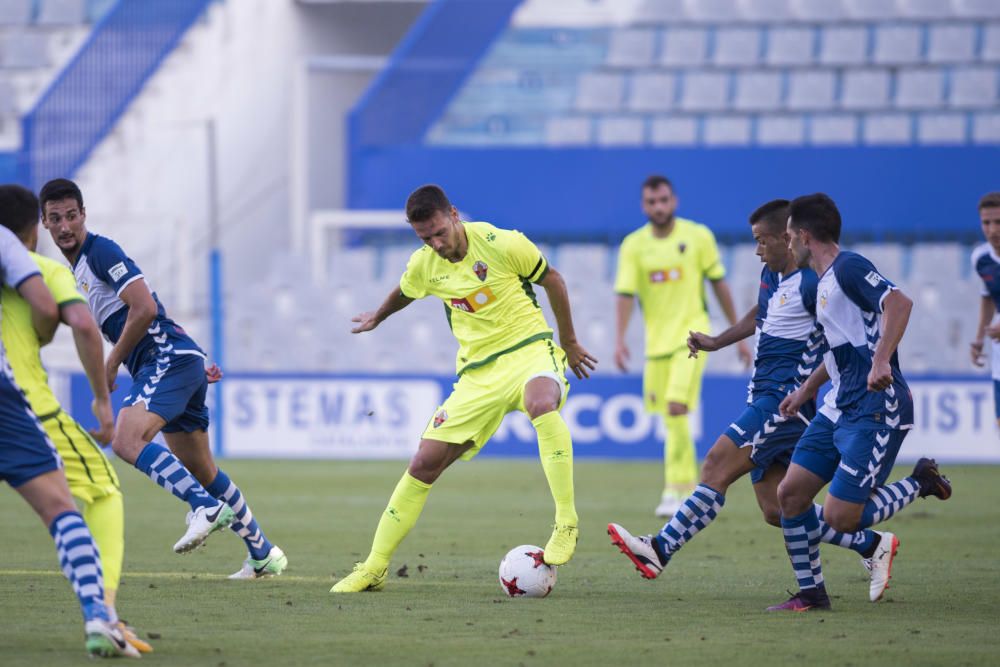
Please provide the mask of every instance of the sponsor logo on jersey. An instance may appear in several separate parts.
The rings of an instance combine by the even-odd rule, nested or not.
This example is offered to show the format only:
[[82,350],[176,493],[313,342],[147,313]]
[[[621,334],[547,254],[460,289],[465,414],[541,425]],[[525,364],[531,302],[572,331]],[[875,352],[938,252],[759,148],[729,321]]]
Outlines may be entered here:
[[122,261],[110,267],[109,271],[108,271],[111,278],[116,282],[126,275],[128,272],[128,270]]
[[682,269],[678,267],[654,270],[649,272],[649,281],[653,284],[677,281],[681,279],[683,275]]
[[475,292],[463,298],[455,298],[451,299],[451,304],[453,308],[471,313],[476,312],[496,301],[497,298],[489,287],[485,286]]
[[486,280],[487,275],[488,271],[488,267],[485,263],[481,261],[476,261],[473,267],[474,272],[481,282]]
[[436,413],[433,419],[433,428],[439,428],[448,418],[448,413],[443,409]]
[[877,287],[880,283],[884,281],[883,277],[875,271],[871,271],[866,275],[865,280],[873,287]]

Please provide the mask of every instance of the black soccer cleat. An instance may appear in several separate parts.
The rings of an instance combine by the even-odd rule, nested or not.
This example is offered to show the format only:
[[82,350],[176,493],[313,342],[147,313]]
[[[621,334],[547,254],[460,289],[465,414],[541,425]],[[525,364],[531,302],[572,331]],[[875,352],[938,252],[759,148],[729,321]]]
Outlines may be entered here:
[[949,479],[940,473],[936,460],[927,458],[920,458],[916,464],[911,475],[920,485],[919,497],[923,498],[932,495],[942,500],[946,500],[952,496],[952,487]]

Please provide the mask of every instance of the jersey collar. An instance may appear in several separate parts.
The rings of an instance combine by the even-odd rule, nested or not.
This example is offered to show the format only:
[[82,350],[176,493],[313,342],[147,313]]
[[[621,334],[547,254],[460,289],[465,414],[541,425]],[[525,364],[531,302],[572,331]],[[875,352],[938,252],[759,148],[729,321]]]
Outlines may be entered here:
[[90,247],[91,247],[96,236],[93,232],[88,232],[79,252],[73,263],[74,270],[80,261],[89,251]]

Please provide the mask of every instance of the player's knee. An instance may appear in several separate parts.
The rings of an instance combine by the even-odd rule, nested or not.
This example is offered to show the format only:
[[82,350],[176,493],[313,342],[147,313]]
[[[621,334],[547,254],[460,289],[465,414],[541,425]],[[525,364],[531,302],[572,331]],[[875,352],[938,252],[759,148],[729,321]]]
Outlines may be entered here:
[[558,410],[558,400],[550,397],[536,397],[525,400],[525,410],[531,419],[535,419],[545,414]]
[[812,500],[803,490],[798,488],[793,484],[789,484],[787,479],[778,485],[777,495],[780,512],[786,516],[797,516],[803,513],[811,504]]
[[111,447],[116,456],[130,463],[134,463],[141,451],[144,444],[140,439],[120,430],[116,430],[114,437],[112,438]]
[[668,405],[668,415],[673,417],[686,415],[689,411],[687,405],[682,403],[670,402]]
[[769,506],[767,507],[761,507],[762,515],[765,522],[769,525],[777,527],[781,527],[781,512],[779,506]]
[[824,507],[823,519],[828,525],[836,531],[846,533],[852,533],[858,530],[859,518],[855,516],[839,512]]
[[420,481],[427,484],[433,484],[441,474],[446,466],[441,462],[432,460],[421,452],[419,450],[411,460],[408,469],[410,475]]

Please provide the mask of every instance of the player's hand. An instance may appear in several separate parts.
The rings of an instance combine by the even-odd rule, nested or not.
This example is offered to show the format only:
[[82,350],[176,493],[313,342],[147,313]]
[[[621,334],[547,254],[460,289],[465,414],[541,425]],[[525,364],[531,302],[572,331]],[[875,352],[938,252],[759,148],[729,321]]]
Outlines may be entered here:
[[745,369],[750,368],[753,361],[753,356],[749,347],[744,340],[737,343],[738,356]]
[[689,331],[689,336],[687,340],[687,346],[689,350],[689,358],[697,358],[698,351],[704,351],[708,352],[715,351],[719,349],[713,336],[700,332]]
[[121,364],[111,358],[109,358],[106,363],[106,379],[108,388],[110,393],[114,392],[117,388],[117,379],[119,368]]
[[782,400],[779,406],[779,413],[782,417],[789,418],[797,416],[802,405],[806,403],[810,397],[803,386],[801,386],[789,394]]
[[985,331],[986,336],[990,337],[991,339],[1000,341],[1000,324],[996,324],[987,327]]
[[627,364],[630,358],[630,354],[627,345],[623,342],[621,342],[616,344],[614,359],[616,367],[623,373],[628,371]]
[[598,360],[594,357],[581,345],[575,341],[562,344],[563,349],[567,356],[568,364],[578,379],[589,378],[589,371],[595,370]]
[[872,367],[868,375],[867,382],[867,387],[869,391],[875,392],[882,391],[889,387],[892,383],[893,379],[890,365],[888,361],[873,361]]
[[114,417],[110,397],[109,396],[102,399],[96,398],[92,401],[92,412],[98,421],[98,428],[89,430],[90,435],[98,442],[102,445],[106,445],[110,443],[114,435]]
[[975,340],[970,345],[970,350],[971,360],[974,366],[979,367],[985,366],[984,341],[982,340]]
[[224,376],[224,375],[221,369],[218,365],[213,363],[211,366],[205,369],[207,381],[210,385],[220,381]]
[[373,330],[378,326],[379,322],[375,316],[375,312],[365,312],[353,317],[351,321],[359,324],[350,330],[355,334]]

